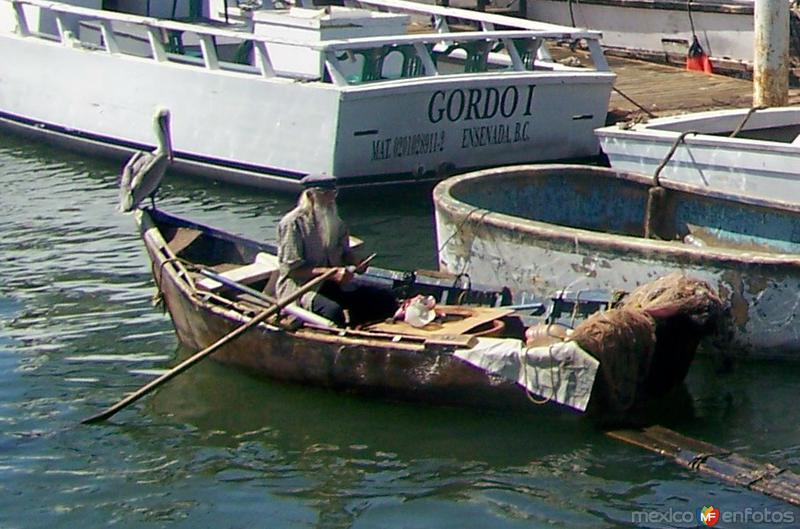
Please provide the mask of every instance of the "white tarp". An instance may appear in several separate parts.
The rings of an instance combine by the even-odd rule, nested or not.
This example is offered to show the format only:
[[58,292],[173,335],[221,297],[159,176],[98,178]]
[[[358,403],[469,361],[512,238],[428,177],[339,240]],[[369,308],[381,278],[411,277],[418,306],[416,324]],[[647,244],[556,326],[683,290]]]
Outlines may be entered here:
[[587,353],[572,341],[537,347],[527,348],[520,340],[491,338],[479,338],[476,346],[469,349],[459,349],[454,352],[455,356],[488,372],[515,382],[527,389],[530,393],[582,411],[586,410],[599,364],[599,361]]

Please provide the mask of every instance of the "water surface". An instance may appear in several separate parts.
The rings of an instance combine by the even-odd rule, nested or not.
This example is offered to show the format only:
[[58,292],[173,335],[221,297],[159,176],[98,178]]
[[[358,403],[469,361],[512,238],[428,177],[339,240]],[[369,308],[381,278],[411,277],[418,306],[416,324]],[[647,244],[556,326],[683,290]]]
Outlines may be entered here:
[[[532,405],[530,412],[514,413],[378,401],[317,389],[276,383],[205,361],[103,425],[88,427],[76,423],[136,389],[189,353],[178,346],[169,317],[151,305],[154,290],[148,262],[130,216],[115,212],[118,164],[82,157],[0,134],[0,210],[4,212],[0,252],[4,269],[0,281],[0,528],[79,527],[380,528],[669,527],[664,517],[712,504],[723,512],[767,512],[800,520],[800,511],[776,500],[701,477],[643,451],[617,443],[577,416],[556,414]],[[732,373],[718,373],[709,361],[700,361],[690,371],[686,400],[668,403],[663,423],[680,431],[781,466],[800,469],[800,414],[795,403],[800,390],[800,368],[784,364],[739,365]],[[353,229],[379,257],[376,264],[406,269],[435,267],[435,244],[429,195],[423,191],[344,197],[340,210]],[[169,175],[158,207],[239,233],[274,241],[276,221],[294,204],[292,198]],[[646,524],[634,513],[657,513]]]

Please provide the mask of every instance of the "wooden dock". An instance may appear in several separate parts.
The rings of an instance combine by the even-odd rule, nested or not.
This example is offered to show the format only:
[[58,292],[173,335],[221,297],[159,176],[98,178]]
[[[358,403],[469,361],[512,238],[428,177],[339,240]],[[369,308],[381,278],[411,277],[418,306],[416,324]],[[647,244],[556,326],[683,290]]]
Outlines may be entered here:
[[[656,116],[664,116],[692,112],[748,107],[752,106],[752,81],[719,75],[710,75],[700,72],[688,71],[682,68],[611,56],[607,56],[610,67],[618,76],[609,106],[611,116],[616,120],[633,118],[640,114],[646,116],[645,112],[636,107],[636,103]],[[800,88],[791,88],[789,98],[789,104],[800,104]],[[635,104],[625,98],[622,94],[631,99]]]

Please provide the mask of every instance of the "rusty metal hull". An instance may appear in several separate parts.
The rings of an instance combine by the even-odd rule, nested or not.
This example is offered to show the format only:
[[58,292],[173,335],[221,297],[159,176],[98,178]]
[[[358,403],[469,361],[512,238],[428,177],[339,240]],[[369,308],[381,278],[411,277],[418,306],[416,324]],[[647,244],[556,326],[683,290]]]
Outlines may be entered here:
[[[246,369],[273,379],[397,398],[447,404],[460,404],[506,408],[531,407],[521,387],[502,378],[483,372],[452,356],[455,346],[433,345],[375,340],[368,337],[344,336],[334,333],[306,328],[291,332],[275,326],[262,323],[239,338],[220,348],[212,357],[217,361]],[[250,314],[209,300],[207,295],[193,287],[188,271],[174,259],[174,254],[147,212],[139,211],[137,217],[142,237],[153,266],[154,277],[181,343],[193,350],[204,348],[249,320]]]
[[650,178],[609,169],[583,166],[543,165],[510,167],[476,172],[448,179],[434,190],[440,269],[469,275],[473,280],[536,292],[601,288],[628,290],[676,270],[711,283],[727,304],[727,321],[716,342],[730,353],[757,358],[800,359],[800,302],[800,206],[749,197],[724,194],[675,183],[666,184],[666,199],[655,226],[658,239],[644,239],[643,230]]

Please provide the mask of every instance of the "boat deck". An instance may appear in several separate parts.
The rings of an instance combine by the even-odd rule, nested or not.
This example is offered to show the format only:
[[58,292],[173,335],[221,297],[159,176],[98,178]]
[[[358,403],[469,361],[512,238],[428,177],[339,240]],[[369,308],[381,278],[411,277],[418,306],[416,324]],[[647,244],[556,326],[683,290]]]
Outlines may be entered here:
[[[700,111],[747,107],[752,106],[752,81],[720,75],[709,75],[672,66],[610,56],[606,56],[610,66],[617,76],[609,107],[609,117],[612,122],[634,118],[645,113],[619,93],[618,90],[635,102],[657,116],[663,116]],[[790,88],[789,105],[800,104],[800,88]]]

